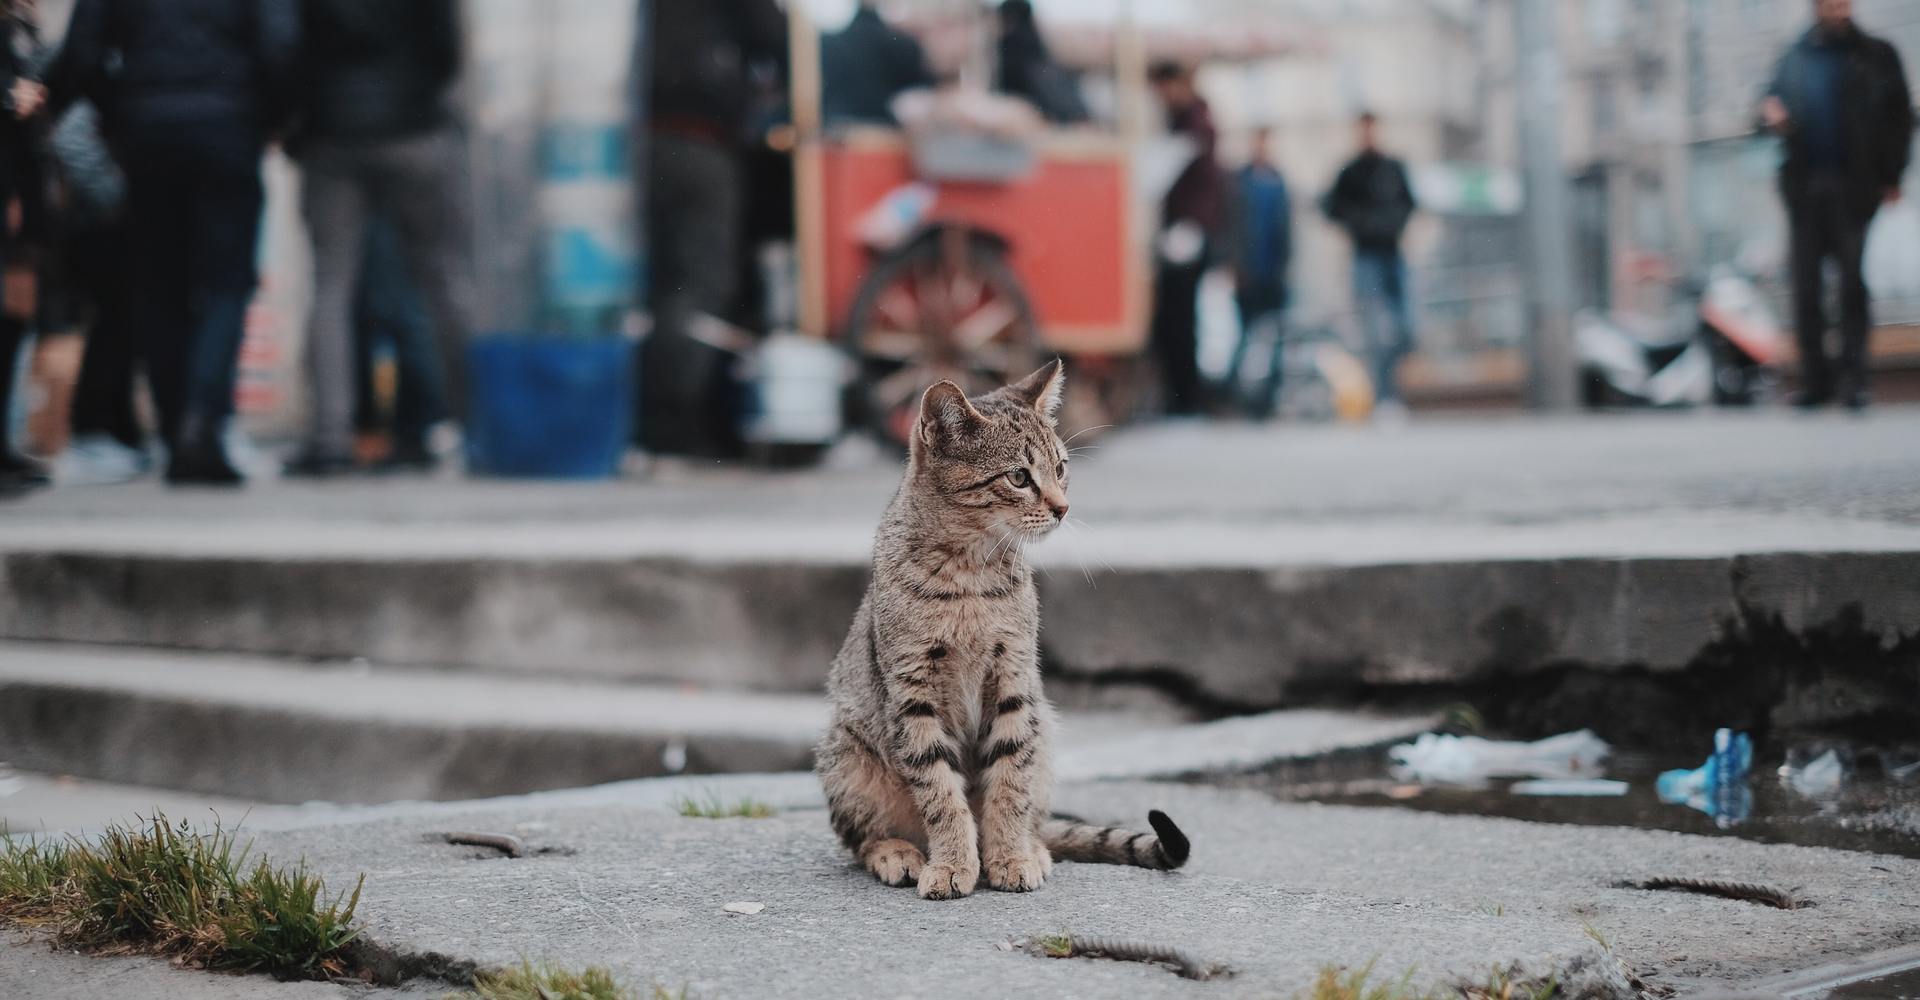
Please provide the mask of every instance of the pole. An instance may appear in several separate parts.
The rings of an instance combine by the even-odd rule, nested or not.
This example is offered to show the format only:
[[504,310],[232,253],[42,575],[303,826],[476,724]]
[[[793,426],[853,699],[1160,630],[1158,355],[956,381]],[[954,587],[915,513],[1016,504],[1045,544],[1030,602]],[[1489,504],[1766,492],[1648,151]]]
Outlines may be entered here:
[[1523,221],[1525,251],[1523,274],[1526,289],[1528,332],[1529,402],[1535,409],[1564,413],[1575,409],[1578,385],[1571,324],[1574,310],[1573,247],[1570,188],[1561,159],[1558,127],[1563,113],[1563,74],[1555,23],[1557,0],[1511,0],[1516,58],[1515,86],[1521,161],[1525,193]]

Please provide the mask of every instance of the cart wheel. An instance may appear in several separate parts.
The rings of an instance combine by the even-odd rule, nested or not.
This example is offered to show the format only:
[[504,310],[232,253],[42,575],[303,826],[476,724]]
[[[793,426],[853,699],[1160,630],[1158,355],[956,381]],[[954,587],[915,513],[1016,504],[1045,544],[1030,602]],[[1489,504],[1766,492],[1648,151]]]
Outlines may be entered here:
[[851,405],[853,421],[871,429],[881,440],[903,447],[909,439],[922,392],[940,379],[952,379],[970,395],[988,392],[1030,372],[1040,364],[1035,321],[1028,299],[999,247],[958,229],[948,229],[908,245],[880,259],[862,283],[851,310],[844,345],[860,367]]

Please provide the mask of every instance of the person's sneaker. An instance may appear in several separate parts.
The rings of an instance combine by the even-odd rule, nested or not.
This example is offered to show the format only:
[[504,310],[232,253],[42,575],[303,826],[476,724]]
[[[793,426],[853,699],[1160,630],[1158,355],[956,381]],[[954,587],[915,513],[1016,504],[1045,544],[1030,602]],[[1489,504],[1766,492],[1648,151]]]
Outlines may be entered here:
[[184,442],[171,453],[165,475],[166,481],[171,485],[234,487],[245,484],[245,476],[231,464],[217,437],[191,442]]
[[45,466],[38,461],[4,448],[0,448],[0,496],[17,495],[49,485],[52,480]]
[[323,479],[335,478],[352,474],[358,470],[358,465],[351,453],[329,450],[308,446],[303,448],[283,466],[282,475],[289,478]]
[[1376,426],[1387,429],[1396,429],[1404,427],[1409,421],[1409,411],[1405,403],[1397,399],[1382,399],[1373,408],[1373,421]]
[[1841,401],[1846,410],[1855,415],[1863,414],[1870,407],[1871,399],[1869,393],[1864,389],[1855,388],[1843,393]]
[[421,439],[396,439],[387,455],[377,461],[374,465],[374,471],[380,474],[425,474],[434,472],[440,465],[440,457]]
[[1791,399],[1791,405],[1795,408],[1802,411],[1812,411],[1828,405],[1833,399],[1833,394],[1831,390],[1819,389],[1808,389],[1795,394]]
[[72,439],[59,461],[57,478],[62,485],[114,485],[136,480],[150,472],[152,462],[147,452],[127,446],[109,434],[96,432],[79,435]]

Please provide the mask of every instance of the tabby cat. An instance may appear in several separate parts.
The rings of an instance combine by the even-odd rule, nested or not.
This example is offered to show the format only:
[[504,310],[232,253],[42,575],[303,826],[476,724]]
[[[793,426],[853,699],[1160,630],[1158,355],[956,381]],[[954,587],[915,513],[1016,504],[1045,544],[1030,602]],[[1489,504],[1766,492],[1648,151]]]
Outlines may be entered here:
[[832,669],[829,690],[834,719],[816,754],[835,832],[865,867],[888,886],[916,885],[922,898],[947,899],[971,894],[984,870],[987,886],[1008,892],[1039,889],[1056,859],[1174,869],[1187,861],[1189,841],[1163,813],[1150,812],[1151,835],[1050,817],[1052,708],[1043,694],[1038,664],[1038,602],[1022,545],[1050,534],[1067,516],[1068,455],[1053,426],[1065,378],[1057,360],[1022,381],[971,400],[950,380],[926,390],[912,435],[907,472],[878,529],[871,582]]

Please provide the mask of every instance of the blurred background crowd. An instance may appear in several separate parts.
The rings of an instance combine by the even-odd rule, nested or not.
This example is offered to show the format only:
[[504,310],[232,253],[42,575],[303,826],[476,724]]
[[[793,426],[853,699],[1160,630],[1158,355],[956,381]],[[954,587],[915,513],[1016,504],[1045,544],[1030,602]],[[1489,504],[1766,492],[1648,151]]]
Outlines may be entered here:
[[1866,408],[1873,374],[1884,397],[1913,393],[1920,354],[1920,216],[1900,195],[1914,118],[1906,73],[1920,40],[1920,4],[1907,0],[1589,0],[1536,4],[1521,0],[904,0],[896,4],[754,0],[5,0],[0,173],[6,277],[0,340],[0,481],[7,491],[162,475],[173,484],[238,485],[254,474],[317,477],[434,470],[457,450],[470,471],[514,475],[615,475],[631,449],[714,458],[813,459],[850,434],[896,440],[921,387],[951,376],[979,391],[1061,354],[1078,375],[1066,422],[1090,429],[1155,415],[1400,422],[1413,409],[1798,403]]

